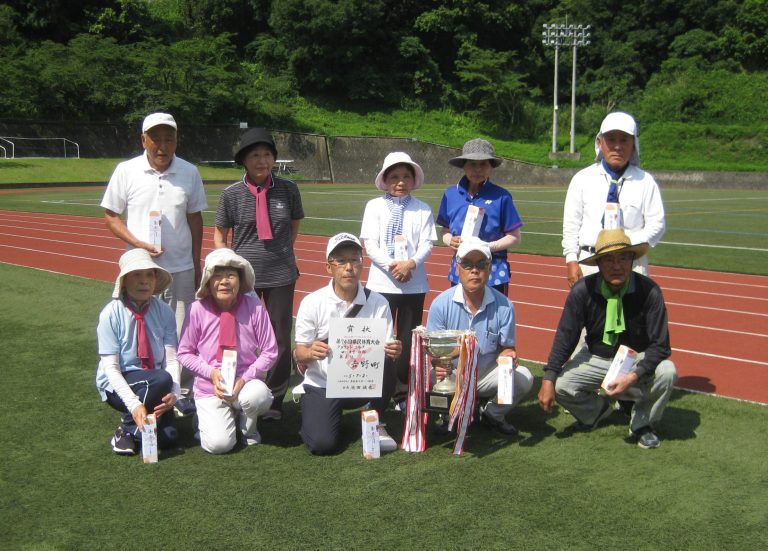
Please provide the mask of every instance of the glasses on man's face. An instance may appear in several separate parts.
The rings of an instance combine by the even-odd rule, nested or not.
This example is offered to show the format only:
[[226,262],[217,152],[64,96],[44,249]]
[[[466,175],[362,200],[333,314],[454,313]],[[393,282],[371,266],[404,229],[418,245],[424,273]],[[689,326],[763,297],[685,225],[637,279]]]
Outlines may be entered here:
[[329,263],[335,266],[342,267],[348,265],[346,264],[350,264],[353,266],[359,266],[362,262],[362,257],[350,257],[348,258],[333,258],[329,259]]
[[466,270],[471,270],[475,268],[482,271],[487,269],[490,264],[489,260],[484,259],[474,262],[467,260],[463,260],[459,263],[461,267]]

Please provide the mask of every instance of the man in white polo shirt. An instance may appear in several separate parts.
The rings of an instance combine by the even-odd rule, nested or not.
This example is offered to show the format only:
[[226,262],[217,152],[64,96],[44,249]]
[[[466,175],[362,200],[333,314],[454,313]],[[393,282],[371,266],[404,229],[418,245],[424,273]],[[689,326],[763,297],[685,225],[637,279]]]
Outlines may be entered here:
[[[181,329],[187,308],[195,299],[195,292],[201,276],[201,251],[203,228],[202,211],[208,206],[200,174],[194,165],[176,156],[177,136],[177,125],[172,115],[165,113],[152,113],[143,120],[141,139],[144,153],[117,166],[109,182],[101,203],[105,211],[106,225],[114,235],[126,242],[128,249],[145,248],[159,265],[173,275],[173,283],[160,297],[171,306],[175,314],[178,333]],[[186,414],[191,406],[187,400],[180,400],[179,409]]]
[[[296,316],[294,356],[304,377],[302,383],[293,389],[293,396],[300,397],[301,413],[301,436],[310,453],[324,455],[338,452],[341,442],[341,421],[343,410],[359,408],[368,403],[370,398],[327,398],[326,393],[330,347],[328,343],[330,319],[349,317],[386,319],[387,327],[382,396],[370,401],[370,406],[379,412],[379,419],[387,406],[395,388],[396,372],[394,361],[402,352],[401,342],[393,339],[393,322],[388,302],[379,294],[364,288],[360,282],[363,261],[361,244],[353,234],[341,233],[330,238],[326,250],[326,269],[332,278],[326,286],[306,296],[301,302]],[[381,451],[395,451],[398,445],[381,424],[378,429]]]

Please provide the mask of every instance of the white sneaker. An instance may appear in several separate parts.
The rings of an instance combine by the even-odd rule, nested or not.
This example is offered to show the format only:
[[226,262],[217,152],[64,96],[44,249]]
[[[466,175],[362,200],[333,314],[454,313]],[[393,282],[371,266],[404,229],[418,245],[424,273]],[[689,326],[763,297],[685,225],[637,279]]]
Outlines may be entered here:
[[382,452],[389,452],[397,450],[398,446],[394,439],[390,436],[386,430],[385,425],[381,424],[377,428],[379,436],[380,450]]
[[250,446],[260,444],[262,440],[261,436],[258,430],[254,430],[251,434],[244,435],[245,442],[247,446]]

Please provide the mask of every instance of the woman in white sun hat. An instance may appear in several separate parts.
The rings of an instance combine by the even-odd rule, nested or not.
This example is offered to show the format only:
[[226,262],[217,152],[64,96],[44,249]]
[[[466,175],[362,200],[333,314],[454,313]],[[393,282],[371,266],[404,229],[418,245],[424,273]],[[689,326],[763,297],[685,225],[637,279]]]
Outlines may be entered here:
[[132,249],[122,255],[119,261],[120,271],[115,284],[111,301],[101,310],[97,328],[98,349],[100,360],[97,370],[96,384],[102,399],[122,414],[122,420],[110,442],[114,454],[132,455],[137,452],[139,434],[147,420],[147,414],[154,414],[158,424],[158,445],[162,448],[172,446],[178,438],[172,409],[179,397],[180,368],[176,358],[177,343],[175,314],[168,305],[155,297],[171,285],[172,277],[166,270],[160,267],[145,249]]
[[437,239],[433,216],[429,206],[411,194],[423,185],[424,175],[422,168],[405,152],[392,152],[387,155],[375,180],[375,185],[384,195],[371,200],[366,204],[360,235],[367,255],[371,261],[366,287],[383,295],[388,301],[396,329],[396,334],[403,346],[403,352],[396,362],[400,390],[407,390],[412,329],[422,324],[425,296],[429,289],[425,264],[432,252],[433,242]]
[[[273,396],[265,382],[266,376],[277,359],[277,344],[266,308],[252,292],[256,279],[250,263],[230,249],[222,248],[213,250],[206,258],[201,283],[196,295],[198,299],[191,307],[183,328],[178,353],[179,361],[195,374],[194,390],[199,424],[201,448],[212,454],[226,453],[235,446],[238,432],[246,445],[258,444],[262,440],[257,428],[257,418],[269,409]],[[231,378],[227,378],[227,363],[235,366]]]

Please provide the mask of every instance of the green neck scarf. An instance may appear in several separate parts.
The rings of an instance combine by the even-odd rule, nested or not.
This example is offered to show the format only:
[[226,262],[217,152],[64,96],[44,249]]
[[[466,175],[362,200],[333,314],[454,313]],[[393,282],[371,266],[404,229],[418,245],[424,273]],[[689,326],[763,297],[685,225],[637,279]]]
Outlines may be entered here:
[[606,316],[603,337],[602,341],[606,344],[614,347],[618,342],[619,334],[626,330],[622,304],[622,299],[629,286],[630,278],[627,279],[617,293],[613,292],[605,280],[601,280],[601,288],[602,296],[607,300],[606,309]]

